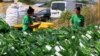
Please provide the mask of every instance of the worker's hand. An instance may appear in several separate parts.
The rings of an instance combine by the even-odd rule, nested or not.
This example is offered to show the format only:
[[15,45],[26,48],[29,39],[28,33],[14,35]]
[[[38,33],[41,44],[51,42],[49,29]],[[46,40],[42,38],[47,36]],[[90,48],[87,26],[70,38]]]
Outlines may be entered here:
[[73,25],[70,21],[70,26],[72,26]]
[[43,21],[38,21],[39,24],[43,23],[41,22]]
[[32,27],[32,24],[28,24],[28,27]]
[[32,28],[36,28],[39,27],[39,26],[41,23],[35,25],[31,25]]

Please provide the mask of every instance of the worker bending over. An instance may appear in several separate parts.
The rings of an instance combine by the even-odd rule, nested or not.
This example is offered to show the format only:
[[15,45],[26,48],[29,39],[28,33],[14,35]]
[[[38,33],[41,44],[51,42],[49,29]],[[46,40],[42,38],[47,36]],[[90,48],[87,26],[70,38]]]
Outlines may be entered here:
[[26,32],[31,32],[33,29],[33,25],[32,27],[33,22],[32,17],[34,13],[34,9],[30,7],[29,8],[27,11],[27,15],[25,15],[22,21],[23,27],[23,31]]

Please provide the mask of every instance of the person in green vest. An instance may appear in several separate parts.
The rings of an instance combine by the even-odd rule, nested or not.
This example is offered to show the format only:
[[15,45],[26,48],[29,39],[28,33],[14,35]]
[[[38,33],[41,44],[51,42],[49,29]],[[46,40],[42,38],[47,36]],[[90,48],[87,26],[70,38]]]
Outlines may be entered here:
[[71,17],[71,23],[73,28],[75,29],[79,29],[80,27],[84,27],[84,25],[85,19],[83,15],[81,15],[81,8],[80,7],[76,7],[75,10],[75,15],[74,13]]
[[32,17],[34,13],[34,9],[32,7],[28,7],[30,8],[27,10],[27,15],[25,15],[22,21],[23,27],[23,31],[26,32],[31,32],[33,29],[33,25],[32,27],[33,22]]

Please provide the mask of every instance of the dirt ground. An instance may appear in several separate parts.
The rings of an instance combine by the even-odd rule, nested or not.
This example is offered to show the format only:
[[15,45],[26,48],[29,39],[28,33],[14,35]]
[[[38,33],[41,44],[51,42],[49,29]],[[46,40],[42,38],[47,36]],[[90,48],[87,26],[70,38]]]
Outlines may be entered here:
[[0,7],[0,13],[1,13],[5,14],[8,7],[8,5],[9,7],[11,3],[10,2],[8,3],[0,3],[1,4]]
[[[7,3],[0,3],[0,13],[1,13],[5,14],[8,7],[9,6],[13,3],[9,2]],[[43,7],[36,7],[32,5],[30,5],[31,6],[35,9],[35,12],[38,12],[44,9],[47,9]],[[29,5],[26,5],[28,6],[29,6]]]

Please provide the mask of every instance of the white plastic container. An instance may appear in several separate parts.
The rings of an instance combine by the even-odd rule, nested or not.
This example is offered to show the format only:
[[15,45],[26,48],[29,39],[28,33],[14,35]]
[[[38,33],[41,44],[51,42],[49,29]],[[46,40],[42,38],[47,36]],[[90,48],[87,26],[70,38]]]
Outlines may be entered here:
[[17,24],[21,24],[22,22],[22,18],[23,20],[24,14],[25,16],[28,8],[23,5],[24,4],[18,3],[13,3],[15,4],[11,4],[11,6],[9,6],[6,12],[6,19],[5,19],[7,23],[11,26],[13,26]]
[[5,18],[6,22],[10,25],[8,26],[12,26],[18,23],[15,22],[17,22],[18,14],[18,9],[17,4],[11,4],[11,6],[9,6],[6,12],[6,20]]

